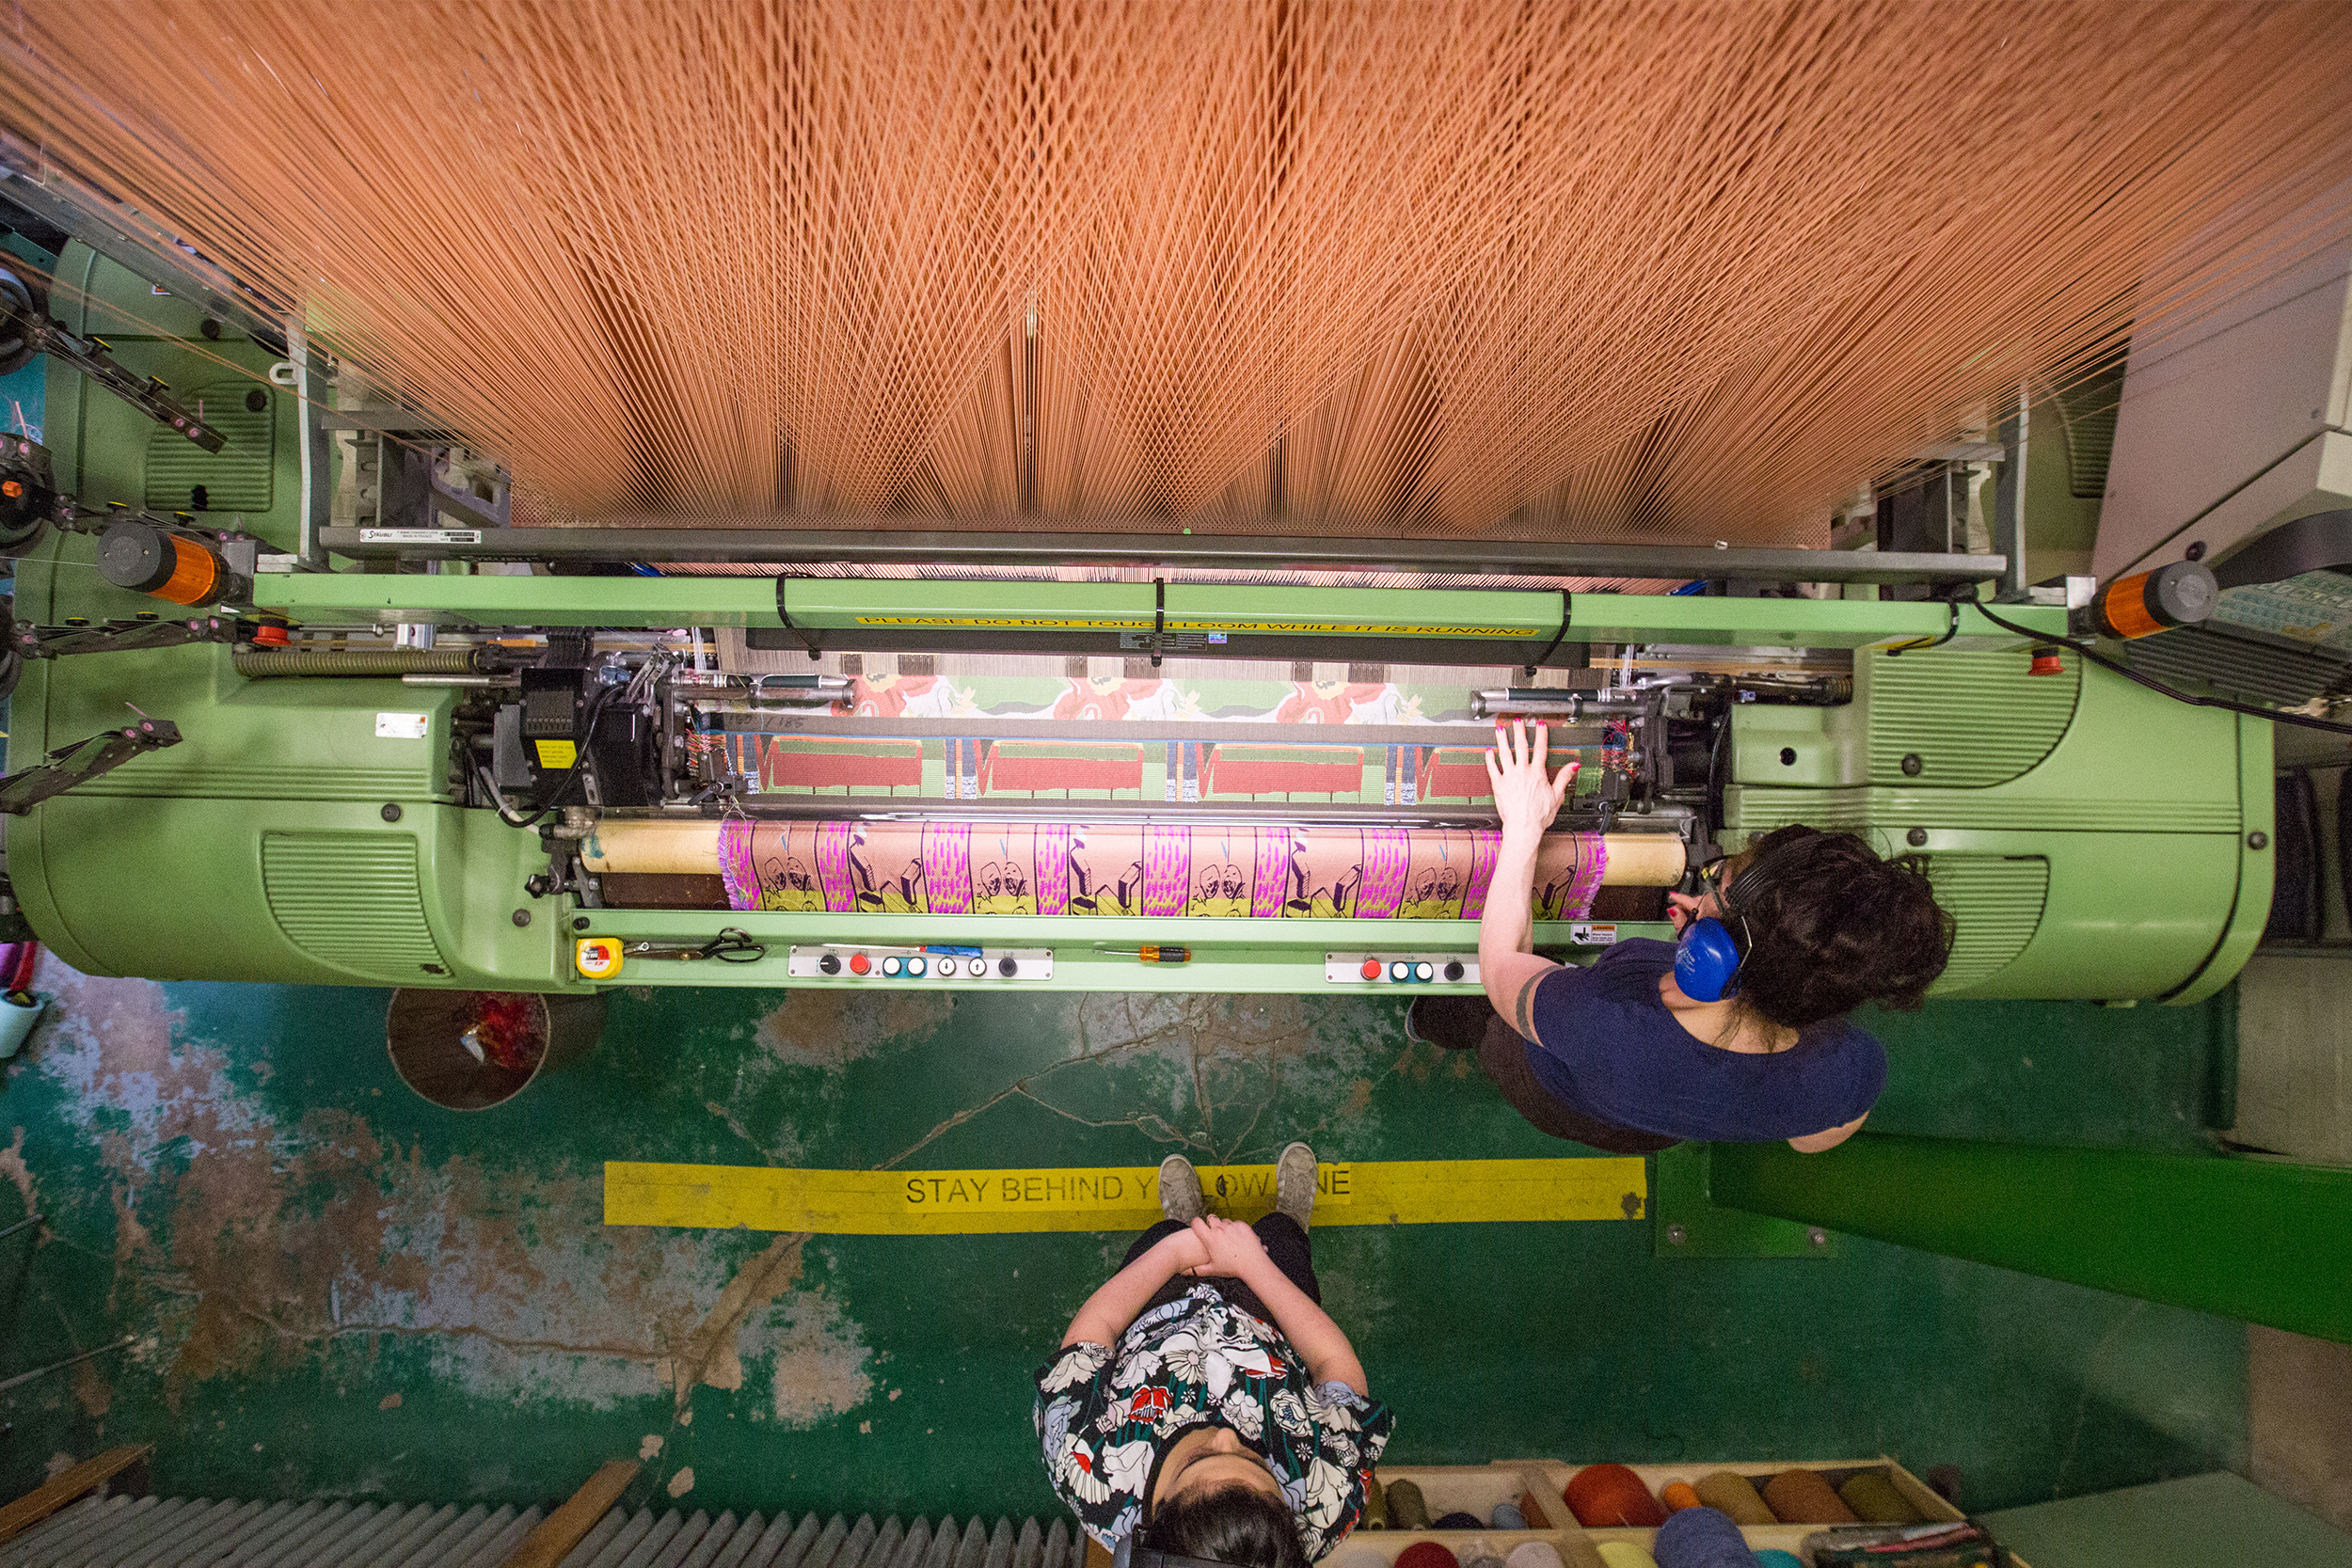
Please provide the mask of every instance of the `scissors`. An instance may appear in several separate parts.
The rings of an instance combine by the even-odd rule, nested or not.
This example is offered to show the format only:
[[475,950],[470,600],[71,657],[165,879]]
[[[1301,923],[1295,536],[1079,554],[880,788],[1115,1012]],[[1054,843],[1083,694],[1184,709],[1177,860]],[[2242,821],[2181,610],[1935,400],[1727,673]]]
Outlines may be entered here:
[[767,949],[739,928],[726,927],[708,942],[700,944],[642,941],[625,944],[623,951],[626,957],[651,959],[673,959],[684,961],[713,959],[730,963],[753,963],[764,958]]

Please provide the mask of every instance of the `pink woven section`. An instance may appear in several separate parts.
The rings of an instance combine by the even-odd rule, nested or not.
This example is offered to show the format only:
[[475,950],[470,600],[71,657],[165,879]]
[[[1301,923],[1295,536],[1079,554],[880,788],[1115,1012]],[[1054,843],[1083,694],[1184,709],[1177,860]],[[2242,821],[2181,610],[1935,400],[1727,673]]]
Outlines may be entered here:
[[1356,895],[1355,913],[1358,918],[1394,919],[1402,903],[1410,856],[1410,832],[1403,828],[1365,830],[1362,833],[1361,880]]
[[944,914],[970,914],[973,896],[970,852],[971,826],[967,823],[931,823],[923,828],[922,846],[929,912]]
[[1279,918],[1289,890],[1291,861],[1289,829],[1261,827],[1256,830],[1256,853],[1250,913],[1253,918]]
[[817,838],[818,871],[828,912],[848,912],[855,910],[855,895],[850,862],[853,825],[848,822],[828,820],[819,824]]
[[1601,834],[1581,833],[1573,835],[1580,863],[1565,900],[1562,919],[1581,920],[1589,918],[1593,901],[1603,880],[1607,860],[1606,841]]
[[748,818],[729,817],[721,822],[718,847],[718,862],[730,910],[743,911],[760,908],[760,891],[753,862],[753,841],[756,824]]
[[1182,915],[1185,911],[1191,884],[1191,829],[1181,825],[1152,825],[1145,828],[1144,838],[1141,912],[1147,915],[1165,916]]
[[1070,858],[1073,828],[1066,823],[1040,824],[1035,831],[1035,894],[1039,914],[1064,915],[1069,913]]
[[1500,832],[1495,830],[1478,830],[1473,833],[1471,868],[1468,888],[1463,898],[1461,918],[1477,919],[1482,917],[1493,877],[1500,846]]

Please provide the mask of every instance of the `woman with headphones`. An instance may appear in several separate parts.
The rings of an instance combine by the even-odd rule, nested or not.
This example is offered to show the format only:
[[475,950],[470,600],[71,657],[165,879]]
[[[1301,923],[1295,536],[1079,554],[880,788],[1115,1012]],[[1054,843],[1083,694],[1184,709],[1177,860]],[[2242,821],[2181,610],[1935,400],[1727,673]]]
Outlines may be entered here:
[[1500,851],[1481,926],[1479,958],[1486,998],[1422,997],[1406,1013],[1407,1037],[1451,1049],[1470,1050],[1514,1108],[1543,1132],[1614,1153],[1645,1153],[1686,1140],[1788,1143],[1807,1154],[1834,1148],[1859,1129],[1883,1087],[1887,1067],[1882,1043],[1846,1018],[1862,1002],[1915,1008],[1949,958],[1952,925],[1914,862],[1883,860],[1861,837],[1789,825],[1711,866],[1699,894],[1668,895],[1678,943],[1636,939],[1610,946],[1589,968],[1559,964],[1533,955],[1530,901],[1537,845],[1574,781],[1576,763],[1546,777],[1546,726],[1514,722],[1486,757],[1502,829]]

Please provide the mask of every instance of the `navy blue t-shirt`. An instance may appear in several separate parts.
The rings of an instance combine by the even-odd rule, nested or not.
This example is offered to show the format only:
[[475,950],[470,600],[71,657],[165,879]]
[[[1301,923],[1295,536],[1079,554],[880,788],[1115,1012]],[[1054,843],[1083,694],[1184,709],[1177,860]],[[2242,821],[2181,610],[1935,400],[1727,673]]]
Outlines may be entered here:
[[1675,944],[1662,941],[1635,939],[1613,945],[1588,968],[1565,965],[1539,982],[1530,1008],[1537,1037],[1528,1045],[1528,1064],[1544,1090],[1572,1107],[1614,1126],[1677,1138],[1734,1142],[1769,1142],[1816,1133],[1849,1123],[1870,1110],[1883,1086],[1887,1069],[1883,1047],[1873,1036],[1840,1018],[1804,1028],[1794,1047],[1772,1054],[1743,1053],[1710,1046],[1688,1032],[1660,998],[1659,980],[1673,969]]

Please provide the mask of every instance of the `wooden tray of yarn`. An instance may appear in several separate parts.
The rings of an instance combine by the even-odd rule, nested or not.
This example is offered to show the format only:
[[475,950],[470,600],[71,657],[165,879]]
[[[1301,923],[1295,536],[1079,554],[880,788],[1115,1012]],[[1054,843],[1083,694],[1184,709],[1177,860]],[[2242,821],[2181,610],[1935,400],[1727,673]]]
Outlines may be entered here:
[[[1964,1513],[1891,1458],[1882,1457],[1823,1461],[1710,1461],[1663,1465],[1629,1465],[1655,1498],[1675,1481],[1693,1484],[1705,1477],[1725,1470],[1745,1477],[1759,1491],[1775,1474],[1794,1468],[1819,1472],[1835,1488],[1861,1470],[1880,1472],[1911,1505],[1928,1520],[1961,1521]],[[1491,1468],[1541,1484],[1528,1487],[1540,1501],[1560,1499],[1566,1485],[1583,1465],[1551,1460],[1494,1461]],[[1827,1527],[1818,1524],[1743,1525],[1741,1534],[1751,1548],[1777,1548],[1798,1556],[1804,1538]],[[1636,1542],[1646,1550],[1658,1532],[1654,1528],[1584,1528],[1581,1533],[1596,1543],[1615,1540]],[[1576,1528],[1574,1518],[1562,1500],[1555,1522]],[[2013,1568],[2031,1568],[2012,1556]],[[1402,1467],[1396,1474],[1409,1479],[1414,1473]],[[1384,1482],[1389,1479],[1386,1469],[1376,1472]]]

